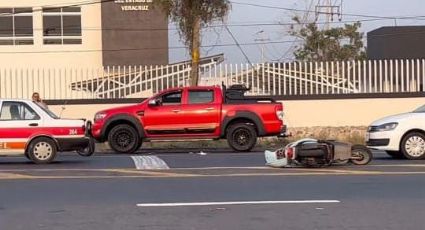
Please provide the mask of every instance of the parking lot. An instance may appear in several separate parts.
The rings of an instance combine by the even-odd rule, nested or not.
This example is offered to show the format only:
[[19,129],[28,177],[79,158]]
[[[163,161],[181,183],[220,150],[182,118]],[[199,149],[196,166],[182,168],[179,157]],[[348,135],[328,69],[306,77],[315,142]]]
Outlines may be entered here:
[[336,166],[328,168],[312,169],[293,168],[275,169],[265,167],[263,152],[235,153],[224,150],[190,150],[177,152],[169,151],[149,150],[137,155],[98,154],[90,158],[83,158],[68,154],[62,155],[51,165],[35,165],[20,157],[0,157],[0,229],[53,229],[93,229],[256,229],[273,228],[296,229],[423,229],[421,219],[424,215],[425,173],[425,161],[393,160],[383,153],[375,152],[375,160],[369,166]]

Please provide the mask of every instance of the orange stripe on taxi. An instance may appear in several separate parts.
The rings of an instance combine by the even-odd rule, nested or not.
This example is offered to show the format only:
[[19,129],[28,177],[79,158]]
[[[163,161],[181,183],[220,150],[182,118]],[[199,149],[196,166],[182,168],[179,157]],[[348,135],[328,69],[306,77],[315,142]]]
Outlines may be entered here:
[[24,142],[0,142],[0,149],[25,149],[25,147],[26,143]]

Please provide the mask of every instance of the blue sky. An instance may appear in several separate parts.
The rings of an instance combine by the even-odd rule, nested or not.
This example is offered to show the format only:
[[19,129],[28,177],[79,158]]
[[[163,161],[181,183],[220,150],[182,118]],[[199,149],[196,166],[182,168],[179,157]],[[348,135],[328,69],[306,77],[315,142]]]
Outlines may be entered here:
[[[295,39],[287,34],[288,26],[277,25],[269,26],[260,25],[252,26],[240,26],[245,24],[280,23],[292,23],[291,18],[296,15],[303,16],[303,13],[291,11],[275,9],[270,9],[243,5],[233,4],[232,9],[226,21],[230,25],[239,25],[229,27],[239,43],[243,44],[259,42],[261,40],[264,42],[275,42],[275,44],[242,46],[250,61],[255,63],[259,62],[263,59],[262,50],[264,50],[264,59],[267,61],[287,60],[292,58],[292,52],[297,43],[292,41]],[[343,0],[343,13],[391,17],[416,16],[425,16],[425,0],[420,0]],[[235,0],[235,2],[246,3],[299,9],[304,10],[308,9],[310,0]],[[222,27],[216,27],[204,30],[203,37],[203,45],[226,44],[235,43],[229,35],[227,31]],[[245,63],[247,62],[240,50],[235,46],[230,47],[202,48],[203,55],[210,55],[220,53],[225,53],[226,62],[231,63]],[[367,32],[383,26],[406,25],[425,25],[425,17],[420,20],[392,20],[367,21],[362,23],[361,31]],[[174,62],[189,59],[189,57],[184,49],[172,49],[170,52],[170,62]],[[174,25],[170,24],[170,47],[182,46],[178,35]],[[342,21],[349,21],[367,19],[363,17],[343,15]],[[310,16],[314,18],[313,12]],[[320,21],[325,20],[322,17]]]

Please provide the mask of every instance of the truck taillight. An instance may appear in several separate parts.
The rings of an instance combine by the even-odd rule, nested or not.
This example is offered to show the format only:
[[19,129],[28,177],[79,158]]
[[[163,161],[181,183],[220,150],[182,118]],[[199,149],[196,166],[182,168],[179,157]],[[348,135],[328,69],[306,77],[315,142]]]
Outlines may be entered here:
[[276,115],[278,119],[283,121],[284,117],[284,112],[281,110],[277,110],[276,113]]

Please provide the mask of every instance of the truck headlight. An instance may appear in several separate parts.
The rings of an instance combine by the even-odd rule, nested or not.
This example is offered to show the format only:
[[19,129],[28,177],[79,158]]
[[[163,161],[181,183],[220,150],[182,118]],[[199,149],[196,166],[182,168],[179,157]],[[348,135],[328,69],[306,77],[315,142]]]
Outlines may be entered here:
[[398,125],[398,123],[396,122],[390,122],[392,123],[387,123],[374,127],[374,130],[370,130],[373,131],[377,132],[384,131],[390,131],[395,129]]
[[105,113],[96,113],[94,118],[94,122],[101,120],[105,118],[107,114]]

